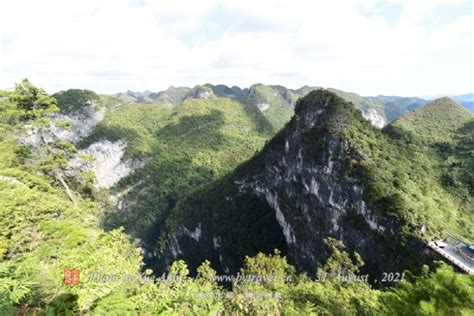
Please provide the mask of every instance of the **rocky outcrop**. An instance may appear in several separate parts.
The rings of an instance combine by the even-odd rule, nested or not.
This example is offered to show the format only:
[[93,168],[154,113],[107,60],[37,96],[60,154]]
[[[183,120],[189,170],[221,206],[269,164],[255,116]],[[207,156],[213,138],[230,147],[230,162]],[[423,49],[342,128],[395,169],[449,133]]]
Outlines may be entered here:
[[[65,172],[68,177],[75,177],[80,172],[92,170],[95,173],[97,181],[97,188],[110,188],[123,178],[129,175],[136,170],[143,167],[148,159],[131,159],[123,160],[124,155],[127,144],[123,141],[112,142],[107,140],[102,140],[92,144],[71,157],[69,165],[70,169]],[[25,127],[26,132],[20,136],[21,142],[34,150],[40,150],[40,145],[53,143],[60,140],[70,142],[75,144],[90,135],[96,126],[103,120],[106,109],[93,103],[88,103],[79,109],[68,114],[57,114],[52,117],[50,125],[46,127],[28,126]],[[91,159],[84,159],[81,154],[88,155]]]
[[206,86],[196,86],[188,92],[185,98],[204,99],[214,98],[215,96],[211,88],[210,88]]
[[376,127],[381,128],[385,126],[386,125],[386,121],[384,117],[378,113],[375,109],[366,109],[362,110],[362,115],[368,120]]
[[[52,132],[60,139],[66,140],[73,143],[77,143],[80,140],[90,135],[95,127],[103,120],[106,109],[103,107],[97,108],[95,104],[89,104],[80,110],[75,112],[70,115],[59,114],[53,121]],[[67,120],[70,124],[69,128],[58,127],[57,122],[61,122]]]
[[[343,241],[350,252],[357,251],[366,263],[365,269],[370,272],[401,271],[408,263],[401,250],[398,232],[404,224],[386,214],[378,213],[371,209],[364,197],[365,184],[363,179],[348,172],[347,163],[354,158],[354,140],[346,137],[344,132],[354,120],[369,128],[359,111],[331,92],[320,90],[311,93],[295,106],[296,114],[287,126],[275,136],[259,154],[242,166],[232,175],[206,190],[197,193],[178,207],[178,214],[187,214],[185,219],[177,218],[182,223],[167,233],[170,238],[164,253],[166,262],[181,258],[189,262],[199,262],[209,258],[221,271],[235,271],[243,259],[238,254],[251,255],[257,251],[268,251],[277,247],[289,256],[290,261],[300,269],[312,274],[322,265],[329,256],[323,242],[325,237],[332,237]],[[419,243],[412,241],[420,252],[427,250]]]
[[266,103],[258,103],[257,106],[259,110],[263,112],[263,111],[267,110],[270,106],[270,104]]
[[81,166],[81,170],[93,170],[97,179],[97,186],[100,188],[110,188],[117,183],[123,178],[129,175],[136,170],[143,167],[147,160],[143,159],[139,160],[135,159],[129,159],[122,161],[123,156],[126,148],[126,143],[122,141],[113,142],[106,140],[102,140],[102,141],[94,143],[86,149],[80,151],[83,153],[92,156],[92,160],[88,162],[78,158],[72,161],[71,162],[71,166],[76,167]]
[[80,109],[69,114],[56,114],[51,117],[51,121],[49,127],[27,126],[25,128],[25,134],[21,135],[20,139],[23,144],[29,146],[37,146],[43,142],[48,143],[58,140],[63,140],[73,143],[77,143],[82,139],[90,135],[95,127],[103,120],[106,110],[102,107],[97,107],[97,105],[93,103],[89,103]]

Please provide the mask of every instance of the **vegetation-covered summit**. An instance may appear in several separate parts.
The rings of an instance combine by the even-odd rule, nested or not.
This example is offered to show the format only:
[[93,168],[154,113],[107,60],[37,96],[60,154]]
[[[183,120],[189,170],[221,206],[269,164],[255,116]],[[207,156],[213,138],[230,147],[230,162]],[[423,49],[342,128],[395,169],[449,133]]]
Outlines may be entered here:
[[[304,263],[306,259],[295,248],[303,247],[302,253],[311,246],[319,250],[325,237],[343,238],[350,248],[361,253],[369,270],[375,268],[377,260],[385,260],[396,266],[418,268],[426,258],[422,253],[429,238],[452,235],[468,242],[472,242],[472,210],[469,206],[472,200],[472,193],[447,187],[440,164],[441,156],[429,146],[400,138],[388,128],[383,131],[373,127],[352,104],[325,90],[319,90],[311,93],[296,104],[294,117],[260,152],[230,175],[198,190],[178,203],[168,222],[169,229],[161,244],[165,257],[182,258],[195,265],[203,256],[222,269],[234,269],[240,265],[245,254],[277,248],[289,255],[290,261],[309,273],[316,267]],[[200,237],[196,238],[189,233],[199,229]],[[473,170],[464,168],[464,172],[469,178]],[[325,260],[327,255],[322,254],[313,260]],[[472,156],[465,156],[466,164],[472,163]],[[426,235],[421,234],[420,227],[425,227]]]
[[[429,104],[408,113],[385,128],[386,132],[392,137],[410,145],[414,152],[423,152],[426,160],[425,165],[430,167],[429,171],[432,177],[456,198],[452,207],[461,213],[454,216],[461,226],[470,227],[474,219],[474,114],[470,112],[449,98],[444,97],[433,101]],[[473,242],[474,232],[468,227],[463,237]]]

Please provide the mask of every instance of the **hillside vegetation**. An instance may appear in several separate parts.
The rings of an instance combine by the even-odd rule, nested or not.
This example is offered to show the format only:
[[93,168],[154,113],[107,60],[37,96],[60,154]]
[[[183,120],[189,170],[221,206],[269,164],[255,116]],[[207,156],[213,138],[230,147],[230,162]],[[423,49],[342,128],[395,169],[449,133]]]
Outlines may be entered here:
[[[148,206],[137,206],[137,212],[152,212],[162,204],[202,183],[225,175],[260,148],[272,132],[264,116],[243,104],[225,99],[187,101],[175,109],[144,104],[139,105],[107,96],[92,97],[108,110],[105,119],[88,138],[77,146],[84,147],[99,139],[124,139],[129,143],[126,153],[129,157],[148,156],[152,159],[143,170],[119,183],[112,191],[91,192],[94,175],[85,175],[79,170],[72,176],[67,162],[78,154],[76,146],[65,141],[43,139],[38,145],[28,145],[21,140],[32,130],[47,132],[53,116],[63,106],[64,100],[52,98],[25,80],[12,91],[0,91],[0,315],[133,315],[137,314],[152,315],[280,314],[385,315],[403,314],[432,315],[468,315],[474,302],[474,278],[454,272],[448,265],[439,263],[436,270],[429,271],[427,267],[417,276],[407,273],[405,280],[393,288],[384,290],[373,289],[365,282],[345,282],[336,278],[316,281],[296,271],[278,251],[245,258],[240,274],[273,277],[257,282],[234,281],[230,284],[217,281],[216,272],[208,262],[201,262],[197,269],[198,277],[191,277],[186,262],[177,261],[169,265],[164,276],[143,267],[143,252],[134,241],[141,227],[151,228],[132,215],[124,222],[126,229],[103,229],[103,222],[110,221],[111,206],[106,203],[107,199],[130,185],[139,187],[141,180],[153,185],[156,191],[135,201],[148,201]],[[340,242],[332,238],[323,241],[330,258],[317,272],[323,275],[343,270],[350,276],[356,275],[363,263]],[[79,284],[65,284],[65,269],[80,270]],[[81,99],[85,91],[74,91]]]
[[[367,268],[373,272],[380,268],[380,260],[395,267],[418,269],[423,261],[420,252],[428,239],[451,235],[471,244],[473,236],[472,190],[459,178],[460,186],[447,186],[446,177],[457,175],[450,170],[445,172],[442,155],[429,144],[406,137],[403,127],[395,132],[396,123],[382,131],[372,126],[353,105],[329,92],[321,90],[313,92],[297,103],[295,116],[257,155],[237,168],[232,174],[197,190],[179,202],[167,222],[168,227],[158,248],[166,259],[183,258],[194,268],[203,257],[209,259],[217,268],[237,270],[246,255],[277,248],[289,256],[290,262],[297,264],[297,268],[312,274],[314,266],[302,263],[304,257],[296,254],[300,246],[305,255],[310,244],[319,250],[325,237],[341,238],[368,263]],[[462,159],[455,166],[464,179],[472,179],[472,134],[468,135],[469,142],[462,142],[462,150],[454,150],[452,159]],[[439,100],[426,106],[428,110],[438,103],[444,104],[446,108],[437,108],[440,114],[458,109],[469,118],[473,116],[455,104],[445,104],[446,100]],[[449,135],[452,122],[438,126],[440,135]],[[355,201],[356,192],[351,191],[362,184],[363,193],[361,202]],[[312,251],[321,263],[327,256]],[[433,117],[423,118],[425,125],[430,126]],[[199,230],[199,239],[188,233]],[[351,201],[340,198],[346,191]],[[373,249],[379,249],[378,255],[374,256]],[[373,222],[375,217],[383,229]],[[351,202],[355,211],[349,212]],[[332,170],[329,175],[323,170]]]
[[83,148],[97,141],[105,139],[112,141],[124,140],[128,143],[123,160],[132,157],[150,159],[144,167],[120,182],[112,191],[119,196],[122,208],[109,213],[104,219],[104,224],[110,228],[123,226],[127,232],[136,237],[146,244],[154,244],[159,236],[163,223],[178,200],[197,187],[224,175],[258,151],[272,134],[272,127],[258,109],[246,104],[227,98],[188,99],[173,109],[145,104],[131,104],[108,112],[103,122],[98,125],[90,136],[81,142],[80,147]]
[[[463,215],[454,217],[462,226],[470,227],[474,217],[474,114],[448,98],[440,98],[423,107],[408,113],[386,128],[387,133],[394,138],[402,140],[407,143],[417,152],[423,151],[426,158],[426,165],[431,167],[430,170],[432,177],[456,198],[452,208],[457,210]],[[474,232],[468,228],[463,237],[472,242]]]

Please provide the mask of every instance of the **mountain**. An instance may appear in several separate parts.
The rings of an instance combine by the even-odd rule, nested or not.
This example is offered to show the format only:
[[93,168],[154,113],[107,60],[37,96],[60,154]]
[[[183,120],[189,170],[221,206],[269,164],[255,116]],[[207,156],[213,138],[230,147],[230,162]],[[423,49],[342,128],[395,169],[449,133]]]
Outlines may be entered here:
[[469,93],[467,94],[455,96],[452,97],[454,100],[458,102],[467,109],[473,112],[474,112],[474,93]]
[[250,87],[249,93],[246,99],[247,103],[258,108],[271,123],[276,130],[281,129],[290,119],[293,114],[293,108],[295,100],[295,96],[288,90],[282,87],[268,86],[261,84],[256,84]]
[[[464,196],[454,194],[445,184],[437,169],[441,157],[428,144],[406,140],[393,131],[400,127],[402,133],[410,133],[409,128],[400,125],[402,119],[382,131],[373,127],[353,105],[327,90],[315,90],[296,103],[294,117],[261,151],[226,177],[201,188],[177,204],[167,223],[167,228],[159,247],[165,263],[182,258],[193,267],[206,258],[211,260],[212,265],[225,272],[236,272],[246,256],[278,248],[299,269],[312,275],[331,255],[324,250],[324,239],[330,237],[343,241],[349,252],[357,251],[365,263],[364,270],[377,278],[384,270],[399,271],[408,268],[415,270],[424,262],[430,262],[433,258],[425,243],[426,238],[449,234],[469,240],[474,236],[469,224],[474,216],[466,201],[472,199],[472,191]],[[456,117],[460,113],[469,120],[471,114],[449,100],[441,99],[405,116],[416,116],[431,124],[436,124],[437,117],[447,111]],[[451,125],[440,125],[439,134],[447,133],[451,129]],[[438,114],[433,117],[419,114],[429,112],[433,107]],[[423,236],[420,231],[421,226],[427,226],[427,236]],[[429,130],[419,132],[421,140]],[[464,170],[472,175],[472,168]]]
[[[12,96],[5,98],[0,97],[0,315],[31,314],[43,309],[52,314],[60,314],[66,309],[71,311],[88,310],[101,299],[120,288],[120,284],[89,284],[71,294],[63,279],[64,270],[74,267],[82,270],[83,278],[90,272],[107,273],[112,272],[135,275],[140,272],[142,261],[140,251],[125,235],[121,230],[105,231],[100,224],[101,202],[95,198],[93,177],[85,171],[70,167],[68,162],[78,157],[76,147],[66,140],[71,134],[60,134],[56,132],[70,125],[60,121],[64,118],[63,114],[55,116],[52,127],[50,114],[26,119],[23,109],[17,106]],[[15,98],[38,105],[41,100],[43,108],[57,112],[56,101],[27,81],[23,81]],[[73,90],[61,93],[58,99],[75,101],[69,106],[59,105],[67,113],[78,111],[77,104],[86,107],[101,106],[95,95],[85,90]]]
[[466,93],[468,94],[458,95],[451,95],[441,94],[434,96],[430,96],[422,97],[427,100],[431,100],[442,97],[447,96],[451,98],[460,104],[464,107],[472,112],[474,112],[474,94],[472,93]]
[[163,104],[172,106],[176,106],[182,102],[186,97],[190,90],[190,88],[182,87],[177,87],[170,86],[167,90],[156,93],[156,98],[153,100],[160,104]]
[[406,132],[411,133],[416,137],[422,140],[424,143],[433,144],[453,141],[458,134],[458,130],[474,118],[474,114],[470,112],[448,97],[444,97],[435,100],[424,106],[408,113],[394,121],[390,127],[403,129]]
[[424,96],[420,98],[427,100],[431,100],[438,99],[444,97],[449,97],[459,102],[466,101],[474,101],[474,94],[472,93],[469,93],[461,95],[445,94],[440,94],[428,96]]
[[377,99],[366,98],[362,97],[357,94],[343,91],[331,88],[327,90],[334,93],[348,102],[352,102],[354,106],[361,110],[364,117],[368,119],[377,127],[382,128],[386,124],[387,120],[386,116],[384,112],[384,104]]
[[429,104],[408,113],[385,128],[394,138],[403,139],[408,142],[424,147],[428,150],[428,156],[438,165],[437,172],[440,181],[446,189],[458,198],[459,205],[454,206],[470,216],[472,222],[474,203],[472,197],[474,193],[474,153],[473,149],[474,141],[474,114],[447,97],[434,100]]
[[[113,207],[104,218],[104,224],[109,228],[125,227],[127,233],[139,239],[144,247],[155,244],[165,220],[177,202],[189,192],[196,188],[228,173],[263,147],[265,141],[273,135],[272,126],[257,108],[228,98],[222,98],[208,93],[206,99],[188,98],[174,108],[160,107],[147,104],[127,104],[117,109],[108,111],[92,133],[78,144],[79,149],[96,157],[101,157],[103,151],[109,154],[93,168],[100,175],[102,170],[109,170],[103,178],[111,180],[113,174],[116,181],[110,185]],[[210,92],[199,87],[187,93],[205,93]],[[130,166],[134,173],[124,173],[125,166]]]
[[244,100],[247,95],[248,95],[249,91],[248,89],[242,89],[236,86],[228,87],[225,85],[213,85],[208,83],[208,84],[203,85],[210,88],[216,96],[223,97],[233,98],[239,100]]
[[[171,88],[160,96],[146,92],[151,101],[139,101],[136,94],[114,96],[98,95],[88,90],[70,89],[51,96],[25,79],[10,91],[0,91],[0,315],[18,315],[217,314],[280,314],[389,315],[434,312],[441,314],[469,314],[473,301],[474,278],[454,271],[449,265],[432,262],[433,254],[424,246],[429,238],[449,234],[472,242],[473,115],[446,98],[407,114],[381,130],[373,126],[354,105],[325,90],[306,87],[293,91],[276,85],[260,89],[286,101],[296,114],[279,131],[257,106],[231,96],[248,95],[251,91],[208,85],[185,88]],[[391,280],[373,280],[382,269]],[[298,94],[310,94],[294,103]],[[403,274],[402,269],[409,266],[410,273]]]
[[[312,91],[321,88],[317,87],[304,86],[298,89],[291,89],[278,85],[255,84],[248,88],[242,89],[236,86],[230,87],[223,85],[213,85],[208,83],[190,88],[177,88],[171,87],[167,90],[156,93],[145,92],[141,93],[128,91],[114,95],[125,100],[143,103],[151,103],[172,106],[176,106],[187,98],[208,98],[213,96],[231,98],[257,107],[271,123],[276,131],[282,128],[294,113],[294,106],[297,100]],[[407,112],[415,109],[427,103],[425,99],[414,97],[386,96],[381,95],[374,97],[364,97],[357,94],[328,87],[329,91],[333,92],[347,101],[352,102],[354,106],[362,111],[363,116],[371,121],[377,127],[381,128]],[[472,102],[472,95],[467,94],[459,97],[458,101],[467,108],[473,110]]]
[[375,126],[381,128],[407,112],[415,109],[427,103],[428,102],[420,98],[413,97],[385,96],[381,95],[374,97],[362,97],[354,93],[350,93],[335,89],[330,88],[329,91],[333,92],[345,100],[353,103],[357,108],[361,110],[365,118],[369,119]]
[[388,96],[379,96],[375,97],[367,97],[367,98],[381,102],[383,105],[386,117],[388,122],[391,122],[402,115],[407,112],[415,109],[429,102],[428,101],[415,97],[410,97]]

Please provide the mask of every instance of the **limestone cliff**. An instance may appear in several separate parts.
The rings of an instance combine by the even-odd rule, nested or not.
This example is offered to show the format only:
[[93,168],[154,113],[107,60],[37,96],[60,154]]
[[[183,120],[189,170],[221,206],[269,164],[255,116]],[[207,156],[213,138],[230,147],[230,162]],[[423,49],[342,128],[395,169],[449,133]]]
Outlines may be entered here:
[[[358,251],[366,263],[365,269],[370,272],[397,271],[412,263],[410,256],[411,251],[429,254],[422,243],[414,237],[404,241],[412,247],[401,247],[400,231],[405,223],[399,219],[373,210],[364,193],[366,183],[360,172],[351,171],[350,163],[358,158],[354,148],[357,141],[350,137],[351,129],[375,129],[353,105],[326,90],[318,90],[311,93],[296,104],[294,118],[265,147],[261,152],[226,178],[198,192],[179,204],[174,215],[169,221],[169,229],[162,241],[163,256],[166,262],[182,258],[192,265],[209,258],[221,271],[236,271],[245,255],[252,255],[259,251],[270,251],[274,248],[281,249],[298,268],[312,274],[329,256],[323,245],[323,239],[330,236],[343,241],[351,252]],[[425,257],[421,254],[418,261],[423,262]]]

